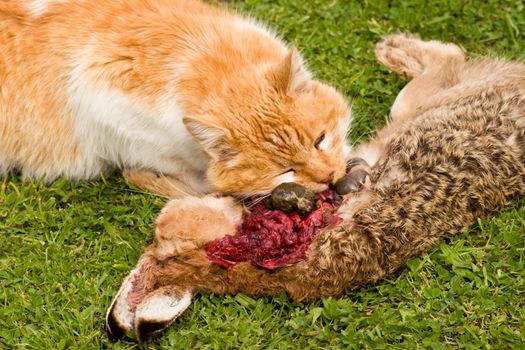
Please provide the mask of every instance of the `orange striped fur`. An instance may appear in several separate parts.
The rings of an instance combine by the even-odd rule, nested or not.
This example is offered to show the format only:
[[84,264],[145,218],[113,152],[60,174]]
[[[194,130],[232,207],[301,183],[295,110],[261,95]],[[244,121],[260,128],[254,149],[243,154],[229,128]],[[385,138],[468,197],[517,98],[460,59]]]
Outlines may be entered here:
[[13,0],[0,2],[0,172],[4,174],[16,168],[25,177],[44,177],[48,182],[62,175],[74,179],[91,178],[114,168],[131,171],[129,178],[140,184],[142,175],[133,177],[134,168],[141,174],[152,172],[173,178],[171,195],[217,191],[241,195],[265,194],[281,182],[294,181],[319,191],[344,174],[345,156],[350,150],[345,140],[350,121],[350,111],[344,98],[334,89],[312,78],[296,50],[290,49],[263,26],[251,20],[194,0]]

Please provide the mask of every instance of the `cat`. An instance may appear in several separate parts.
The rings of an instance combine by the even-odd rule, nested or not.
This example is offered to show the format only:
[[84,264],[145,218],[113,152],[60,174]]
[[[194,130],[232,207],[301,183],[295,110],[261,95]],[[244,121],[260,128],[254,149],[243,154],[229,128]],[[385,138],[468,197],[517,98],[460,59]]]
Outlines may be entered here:
[[43,178],[47,183],[61,176],[73,179],[88,179],[116,168],[124,170],[125,179],[139,186],[171,198],[212,192],[222,192],[241,196],[264,195],[280,183],[295,181],[315,191],[324,189],[344,174],[345,160],[351,150],[346,138],[352,116],[346,99],[335,89],[314,79],[296,49],[290,49],[270,31],[255,21],[196,0],[13,0],[0,2],[0,176],[17,169],[24,178]]
[[[354,289],[379,280],[403,266],[408,259],[428,249],[445,234],[464,231],[480,217],[485,216],[525,195],[525,64],[488,59],[468,60],[458,46],[434,41],[424,41],[408,35],[391,35],[376,45],[376,55],[378,60],[398,73],[409,75],[412,79],[397,97],[391,111],[392,120],[372,140],[357,147],[351,156],[366,161],[370,167],[370,184],[359,191],[347,194],[337,212],[344,220],[340,225],[320,232],[310,246],[306,260],[272,271],[241,263],[228,270],[210,262],[202,246],[215,238],[196,226],[194,219],[198,212],[207,210],[206,219],[210,225],[218,219],[224,220],[223,212],[235,212],[236,206],[227,196],[218,204],[208,197],[200,198],[201,203],[188,208],[190,203],[184,200],[172,202],[159,216],[155,241],[140,258],[137,266],[125,280],[108,310],[106,323],[109,336],[117,339],[132,329],[140,341],[167,327],[190,305],[193,295],[198,292],[225,293],[243,293],[254,296],[276,295],[285,290],[290,298],[298,301],[340,295],[347,289]],[[165,231],[170,223],[178,227],[196,227],[171,236]],[[231,215],[226,227],[235,226],[237,218]],[[187,213],[173,222],[174,213]]]

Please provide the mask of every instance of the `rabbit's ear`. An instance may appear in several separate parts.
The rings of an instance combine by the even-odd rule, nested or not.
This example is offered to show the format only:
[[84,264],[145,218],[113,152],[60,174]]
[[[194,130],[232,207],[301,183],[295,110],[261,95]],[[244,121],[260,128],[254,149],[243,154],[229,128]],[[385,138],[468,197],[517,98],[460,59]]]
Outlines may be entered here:
[[140,259],[136,268],[127,276],[109,308],[106,317],[106,330],[111,340],[119,340],[132,330],[140,342],[147,340],[149,336],[166,328],[173,323],[178,316],[190,305],[193,294],[191,289],[172,285],[155,288],[155,278],[156,262],[147,254]]
[[145,291],[142,285],[140,273],[141,268],[137,267],[126,277],[111,304],[106,315],[106,331],[112,340],[117,340],[125,336],[128,332],[132,330],[136,311],[137,305],[145,296]]
[[164,286],[148,294],[138,306],[136,310],[134,322],[134,330],[138,340],[142,342],[146,340],[153,334],[162,331],[171,325],[182,312],[186,310],[191,303],[193,294],[189,289],[176,286]]

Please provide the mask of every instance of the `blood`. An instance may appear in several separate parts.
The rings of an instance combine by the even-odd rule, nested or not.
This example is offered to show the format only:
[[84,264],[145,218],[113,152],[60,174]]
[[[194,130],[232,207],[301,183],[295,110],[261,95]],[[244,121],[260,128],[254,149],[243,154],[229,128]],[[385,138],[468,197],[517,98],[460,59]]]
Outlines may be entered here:
[[239,263],[248,261],[253,265],[270,270],[296,263],[307,258],[307,249],[315,237],[320,231],[326,228],[335,226],[343,220],[335,214],[339,201],[338,197],[331,189],[318,193],[318,208],[302,218],[297,212],[285,213],[278,210],[267,209],[263,203],[259,204],[245,217],[243,222],[237,230],[236,235],[228,235],[205,246],[208,258],[214,263],[229,269]]

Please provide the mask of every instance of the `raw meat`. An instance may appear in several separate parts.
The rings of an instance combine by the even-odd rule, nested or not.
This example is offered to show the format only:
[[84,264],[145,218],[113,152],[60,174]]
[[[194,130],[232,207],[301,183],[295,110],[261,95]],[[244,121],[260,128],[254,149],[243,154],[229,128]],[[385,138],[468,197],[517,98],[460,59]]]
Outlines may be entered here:
[[246,217],[234,236],[228,235],[205,246],[208,257],[212,262],[229,269],[240,262],[250,261],[253,265],[268,269],[274,269],[304,260],[309,246],[317,234],[323,229],[336,225],[343,220],[334,213],[339,203],[339,197],[331,190],[327,190],[318,194],[318,208],[302,218],[296,211],[287,214],[279,210],[267,209],[264,204],[258,204]]

